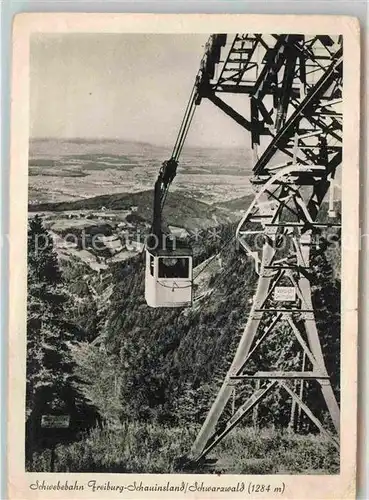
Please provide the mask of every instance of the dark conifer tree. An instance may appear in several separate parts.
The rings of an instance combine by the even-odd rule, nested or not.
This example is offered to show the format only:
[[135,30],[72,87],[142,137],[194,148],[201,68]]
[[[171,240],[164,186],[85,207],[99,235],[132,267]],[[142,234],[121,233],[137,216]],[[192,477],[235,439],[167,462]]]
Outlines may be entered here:
[[72,385],[73,376],[72,372],[73,368],[68,343],[72,337],[69,326],[64,319],[63,310],[66,299],[62,289],[61,275],[56,254],[53,247],[53,242],[49,233],[44,227],[41,218],[37,215],[29,222],[28,237],[28,289],[27,312],[27,363],[26,396],[27,436],[28,452],[32,453],[41,421],[42,414],[57,410],[74,401]]

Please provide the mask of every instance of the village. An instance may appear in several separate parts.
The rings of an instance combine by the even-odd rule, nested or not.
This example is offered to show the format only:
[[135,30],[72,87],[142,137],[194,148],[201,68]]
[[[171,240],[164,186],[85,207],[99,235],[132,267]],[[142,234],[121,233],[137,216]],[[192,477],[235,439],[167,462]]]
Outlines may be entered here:
[[[36,214],[41,217],[53,240],[54,247],[60,260],[69,260],[75,258],[86,264],[93,270],[97,272],[108,269],[109,265],[127,260],[143,251],[146,237],[150,231],[151,225],[137,213],[138,206],[132,206],[127,210],[108,210],[105,206],[98,210],[74,210],[58,212],[32,212],[28,215],[33,218]],[[180,238],[188,237],[188,233],[184,228],[169,226],[171,234]]]

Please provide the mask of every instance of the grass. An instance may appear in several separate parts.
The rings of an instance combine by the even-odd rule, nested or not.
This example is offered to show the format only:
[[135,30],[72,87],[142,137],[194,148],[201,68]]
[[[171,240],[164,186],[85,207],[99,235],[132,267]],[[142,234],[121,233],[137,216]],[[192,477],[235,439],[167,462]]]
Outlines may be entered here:
[[[286,431],[278,431],[271,429],[240,428],[229,434],[225,440],[220,443],[217,453],[226,462],[230,463],[231,472],[235,474],[275,474],[282,473],[299,474],[317,472],[329,474],[339,473],[339,453],[331,442],[319,435],[299,435]],[[219,472],[226,472],[224,469]]]
[[[198,431],[198,426],[190,426],[170,428],[155,424],[129,423],[121,428],[115,429],[94,430],[79,441],[69,444],[59,444],[55,449],[55,472],[97,472],[126,473],[173,473],[175,460],[189,451]],[[339,473],[339,454],[332,444],[320,435],[311,435],[303,436],[271,429],[262,430],[251,428],[239,428],[232,431],[209,455],[219,458],[216,466],[210,471],[203,466],[191,471],[196,473],[269,474],[283,473],[288,474],[332,474]],[[27,464],[27,471],[43,472],[50,471],[51,451],[47,449],[34,454],[33,464]]]

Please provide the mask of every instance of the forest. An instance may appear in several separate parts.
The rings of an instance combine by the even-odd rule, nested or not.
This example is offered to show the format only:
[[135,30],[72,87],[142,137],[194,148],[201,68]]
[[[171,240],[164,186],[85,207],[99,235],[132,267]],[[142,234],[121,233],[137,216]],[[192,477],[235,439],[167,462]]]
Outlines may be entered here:
[[[76,259],[59,262],[51,237],[41,250],[34,244],[38,236],[49,236],[41,217],[36,215],[29,218],[28,239],[28,297],[26,419],[26,466],[28,471],[113,472],[174,472],[177,458],[188,452],[226,374],[246,322],[257,280],[253,265],[244,253],[231,244],[223,254],[221,266],[212,265],[202,286],[209,292],[190,309],[150,309],[144,301],[144,255],[138,255],[124,262],[111,264],[105,272],[97,273]],[[339,456],[333,445],[318,433],[308,418],[291,414],[291,402],[285,394],[277,390],[264,399],[258,406],[216,449],[220,458],[217,472],[249,473],[338,473]],[[338,401],[340,392],[340,249],[316,249],[312,256],[314,276],[313,298],[317,322],[327,369]],[[299,361],[297,347],[289,332],[280,329],[268,338],[254,355],[251,370],[293,369]],[[194,249],[195,266],[216,254],[234,234],[235,226],[229,221],[219,227],[220,239],[214,240],[205,235],[190,243]],[[321,421],[328,423],[329,417],[317,388],[309,381],[309,404]],[[69,415],[69,428],[56,431],[42,428],[42,416],[49,415]],[[240,401],[250,389],[246,387],[236,394]],[[207,472],[205,465],[195,472]]]

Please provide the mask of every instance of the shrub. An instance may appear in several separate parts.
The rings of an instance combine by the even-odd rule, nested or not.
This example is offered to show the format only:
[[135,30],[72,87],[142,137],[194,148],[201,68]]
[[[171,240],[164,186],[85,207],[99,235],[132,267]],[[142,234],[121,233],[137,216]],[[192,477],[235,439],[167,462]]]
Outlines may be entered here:
[[[175,460],[184,455],[190,450],[198,431],[198,426],[167,427],[157,424],[144,424],[133,422],[120,427],[101,430],[96,429],[79,441],[72,444],[56,446],[55,455],[55,472],[161,473],[174,473]],[[260,431],[253,428],[240,428],[234,430],[217,447],[215,454],[219,459],[214,468],[210,469],[200,465],[191,472],[198,473],[269,474],[273,473],[310,474],[315,472],[326,473],[339,473],[339,454],[332,444],[321,436],[309,435],[304,436],[268,429]],[[33,463],[27,470],[40,471],[50,471],[51,450],[45,450],[41,453],[34,454]]]

